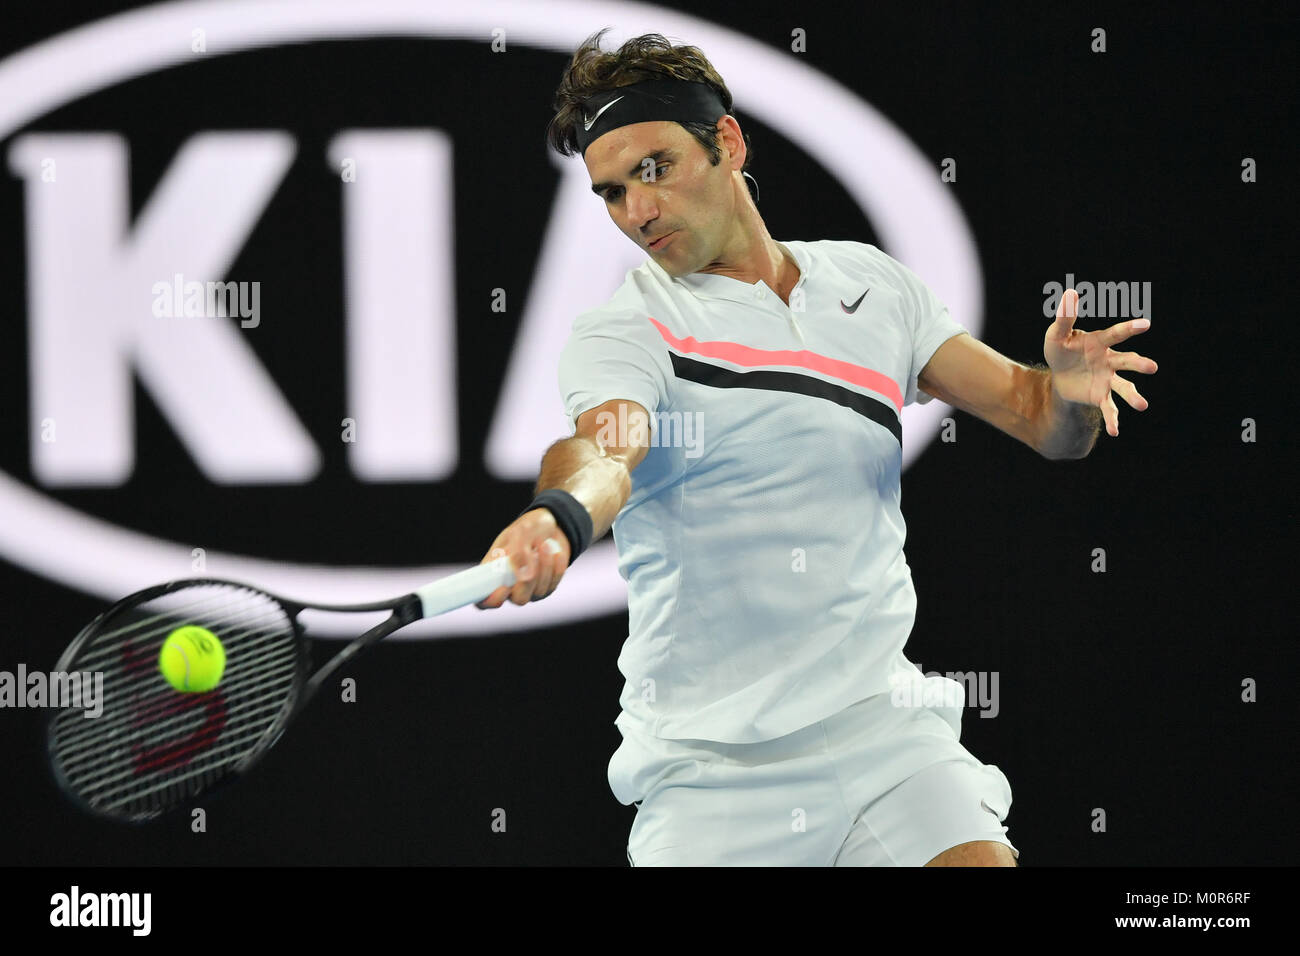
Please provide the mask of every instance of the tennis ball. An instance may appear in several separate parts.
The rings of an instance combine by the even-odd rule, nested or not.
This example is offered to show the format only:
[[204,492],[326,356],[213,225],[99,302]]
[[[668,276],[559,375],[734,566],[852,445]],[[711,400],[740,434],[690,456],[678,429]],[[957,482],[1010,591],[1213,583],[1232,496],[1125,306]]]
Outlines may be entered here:
[[159,669],[172,687],[181,692],[206,692],[216,687],[222,678],[226,661],[224,648],[214,633],[202,627],[190,625],[177,628],[170,633],[164,643],[159,655]]

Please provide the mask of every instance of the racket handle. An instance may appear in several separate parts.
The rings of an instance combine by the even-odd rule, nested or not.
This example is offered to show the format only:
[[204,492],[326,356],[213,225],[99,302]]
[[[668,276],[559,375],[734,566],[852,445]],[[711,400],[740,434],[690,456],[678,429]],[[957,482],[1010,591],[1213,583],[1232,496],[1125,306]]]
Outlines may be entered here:
[[500,587],[511,586],[516,582],[509,555],[492,561],[448,576],[419,588],[414,592],[422,603],[422,617],[427,618],[485,599]]

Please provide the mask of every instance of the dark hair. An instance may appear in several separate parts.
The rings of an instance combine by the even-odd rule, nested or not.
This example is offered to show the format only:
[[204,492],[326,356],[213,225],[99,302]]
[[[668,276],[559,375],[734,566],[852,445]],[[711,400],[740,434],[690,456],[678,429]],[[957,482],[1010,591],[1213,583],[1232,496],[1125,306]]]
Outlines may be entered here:
[[[547,143],[562,155],[570,156],[579,152],[576,129],[584,104],[592,95],[646,80],[668,77],[705,83],[718,93],[726,113],[732,113],[733,99],[721,76],[698,48],[686,45],[674,46],[661,34],[646,34],[629,39],[615,52],[600,50],[601,36],[611,28],[607,27],[588,37],[574,53],[564,72],[553,103],[556,112],[547,129]],[[702,122],[680,123],[707,150],[712,165],[719,165],[721,153],[717,128]],[[749,136],[741,131],[747,152],[741,172],[748,170],[753,154]]]

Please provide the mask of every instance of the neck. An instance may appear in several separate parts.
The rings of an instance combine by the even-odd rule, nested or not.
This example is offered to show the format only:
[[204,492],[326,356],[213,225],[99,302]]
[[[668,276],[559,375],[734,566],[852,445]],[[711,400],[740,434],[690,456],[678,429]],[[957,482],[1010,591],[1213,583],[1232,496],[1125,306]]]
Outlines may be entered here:
[[738,191],[736,206],[737,216],[725,249],[717,258],[698,271],[735,278],[748,284],[756,284],[760,279],[785,300],[801,274],[797,263],[787,249],[772,238],[754,203],[742,176],[738,174],[733,178],[733,189]]

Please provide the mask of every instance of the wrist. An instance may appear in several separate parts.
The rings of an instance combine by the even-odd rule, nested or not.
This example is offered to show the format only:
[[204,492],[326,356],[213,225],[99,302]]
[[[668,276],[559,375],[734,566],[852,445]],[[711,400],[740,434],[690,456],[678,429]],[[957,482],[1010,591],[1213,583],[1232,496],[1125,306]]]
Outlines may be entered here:
[[1076,394],[1075,389],[1068,387],[1062,391],[1062,377],[1048,367],[1046,371],[1048,386],[1048,398],[1050,402],[1058,403],[1062,407],[1069,405],[1089,404],[1086,395],[1081,398],[1072,396]]
[[572,494],[561,489],[555,488],[541,491],[523,511],[521,515],[538,508],[543,508],[550,512],[556,524],[567,540],[570,548],[570,565],[590,544],[593,536],[594,526],[590,513]]
[[1056,386],[1056,376],[1049,372],[1046,404],[1043,410],[1038,450],[1043,456],[1051,459],[1066,458],[1071,459],[1085,457],[1094,445],[1100,427],[1101,415],[1100,410],[1087,401],[1077,401],[1062,394]]

